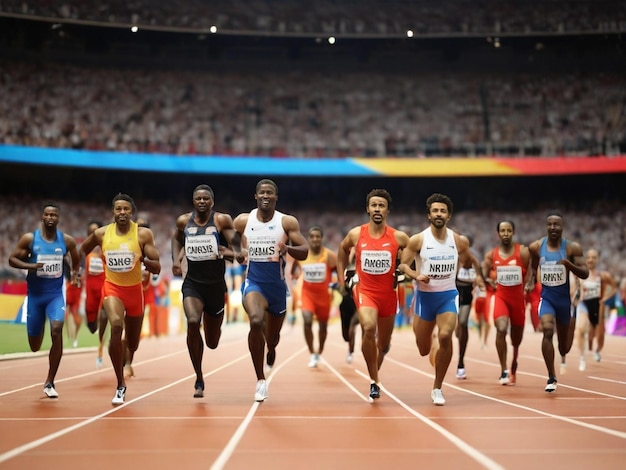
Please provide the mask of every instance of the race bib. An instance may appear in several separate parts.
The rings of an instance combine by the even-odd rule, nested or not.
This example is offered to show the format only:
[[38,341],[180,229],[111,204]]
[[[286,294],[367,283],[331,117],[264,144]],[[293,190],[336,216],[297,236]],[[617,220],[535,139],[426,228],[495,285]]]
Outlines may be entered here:
[[212,234],[207,234],[192,236],[188,236],[185,241],[185,253],[188,260],[193,261],[201,261],[214,260],[219,258],[219,251],[217,235],[214,233]]
[[256,237],[253,239],[248,239],[248,260],[255,262],[278,262],[280,258],[275,237],[271,236],[264,237]]
[[390,251],[368,250],[364,250],[361,254],[361,268],[362,272],[374,275],[382,275],[391,271],[392,267],[392,255]]
[[42,263],[44,264],[41,268],[37,269],[37,276],[42,278],[46,278],[55,279],[61,277],[63,273],[63,255],[57,254],[38,254],[37,257],[37,263]]
[[92,275],[98,275],[103,273],[104,271],[104,265],[103,261],[101,257],[97,257],[93,256],[90,259],[89,264],[87,268],[89,274]]
[[326,280],[327,268],[325,263],[314,263],[310,264],[306,264],[302,266],[303,278],[304,281],[310,283],[324,283]]
[[105,252],[107,267],[111,272],[120,273],[124,273],[132,271],[132,270],[135,265],[135,253],[131,251],[121,250],[117,250],[115,251],[109,251]]
[[567,275],[565,266],[561,264],[545,264],[540,267],[540,281],[542,285],[550,287],[554,287],[558,286],[563,285],[567,282]]
[[496,266],[496,282],[503,286],[512,286],[521,285],[523,281],[522,276],[522,268],[519,266]]

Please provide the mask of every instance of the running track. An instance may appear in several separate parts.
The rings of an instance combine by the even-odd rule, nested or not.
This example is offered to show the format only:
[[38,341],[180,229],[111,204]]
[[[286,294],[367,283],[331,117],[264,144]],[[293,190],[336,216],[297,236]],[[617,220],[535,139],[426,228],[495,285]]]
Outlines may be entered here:
[[207,387],[204,399],[193,399],[194,377],[183,336],[143,340],[135,357],[135,377],[128,381],[127,403],[114,409],[110,403],[116,383],[107,357],[103,369],[95,370],[95,352],[89,349],[64,355],[56,383],[59,400],[44,398],[41,385],[47,369],[47,356],[29,354],[26,358],[0,361],[0,469],[106,469],[129,466],[153,469],[246,469],[250,468],[299,469],[463,468],[512,469],[544,468],[555,469],[624,469],[626,457],[626,338],[607,336],[602,362],[596,363],[588,357],[587,370],[579,373],[577,352],[570,355],[567,373],[559,377],[559,388],[553,395],[543,391],[547,376],[540,354],[540,335],[527,330],[522,346],[516,387],[498,385],[499,370],[492,331],[489,347],[481,351],[475,331],[471,335],[466,360],[468,380],[456,381],[454,358],[443,389],[447,402],[443,407],[432,406],[430,399],[433,371],[427,359],[418,356],[411,329],[395,330],[391,349],[381,370],[382,398],[373,404],[368,402],[369,379],[359,350],[351,366],[345,362],[347,347],[341,337],[338,323],[331,324],[324,360],[316,370],[307,368],[308,355],[300,328],[285,325],[269,389],[270,399],[260,404],[253,402],[255,379],[247,347],[247,323],[224,325],[221,346],[213,352],[205,348],[204,365]]

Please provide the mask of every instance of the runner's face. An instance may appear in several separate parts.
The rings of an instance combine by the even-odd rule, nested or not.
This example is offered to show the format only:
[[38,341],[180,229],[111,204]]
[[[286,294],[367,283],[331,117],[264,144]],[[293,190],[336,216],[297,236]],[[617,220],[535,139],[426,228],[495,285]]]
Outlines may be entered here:
[[547,231],[549,239],[553,240],[557,240],[561,238],[563,229],[563,225],[562,218],[558,216],[549,216],[546,223]]
[[502,222],[499,228],[498,234],[503,245],[507,246],[511,244],[513,238],[514,232],[513,228],[510,223]]
[[44,208],[42,216],[42,221],[44,226],[49,228],[53,228],[57,226],[59,222],[60,214],[58,208],[52,206],[48,206]]
[[586,266],[590,269],[596,269],[598,262],[598,260],[599,256],[597,251],[595,250],[588,250],[586,257]]
[[321,233],[317,230],[314,230],[309,233],[308,239],[310,248],[316,250],[322,247],[322,237]]
[[212,209],[214,202],[209,191],[205,190],[199,190],[194,193],[193,198],[193,202],[194,206],[198,212],[206,212]]
[[129,223],[130,220],[133,213],[133,208],[129,201],[119,200],[114,203],[113,212],[115,222],[122,225]]
[[432,225],[436,228],[442,228],[446,226],[451,217],[448,211],[447,204],[439,202],[435,202],[431,204],[429,212],[428,217]]
[[255,195],[255,199],[257,200],[257,205],[259,209],[264,210],[270,210],[274,208],[278,199],[278,196],[274,188],[271,184],[262,184],[259,188]]
[[370,198],[367,209],[367,213],[369,214],[371,220],[376,224],[380,224],[384,222],[389,212],[388,203],[386,199],[378,196],[374,196]]

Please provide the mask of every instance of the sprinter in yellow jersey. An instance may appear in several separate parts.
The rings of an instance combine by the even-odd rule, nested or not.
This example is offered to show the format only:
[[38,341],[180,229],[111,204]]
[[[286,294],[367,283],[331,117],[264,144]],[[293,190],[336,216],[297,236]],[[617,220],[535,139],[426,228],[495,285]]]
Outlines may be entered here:
[[139,226],[131,219],[136,210],[133,199],[128,195],[120,193],[114,197],[112,204],[114,223],[98,228],[81,245],[81,255],[86,256],[96,245],[101,247],[105,260],[105,280],[103,288],[103,306],[111,326],[111,336],[109,344],[109,353],[117,379],[117,389],[112,401],[113,405],[123,404],[125,400],[126,386],[124,374],[125,352],[129,353],[127,360],[129,366],[138,347],[142,327],[144,304],[142,282],[142,262],[150,273],[159,274],[160,270],[159,254],[155,245],[153,232],[148,228]]

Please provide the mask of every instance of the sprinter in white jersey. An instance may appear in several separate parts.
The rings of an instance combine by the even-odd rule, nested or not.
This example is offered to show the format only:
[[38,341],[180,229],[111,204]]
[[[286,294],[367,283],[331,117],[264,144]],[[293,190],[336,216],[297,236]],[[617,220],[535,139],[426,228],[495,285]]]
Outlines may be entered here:
[[233,222],[237,233],[232,243],[238,262],[247,264],[247,272],[242,286],[243,306],[249,317],[250,332],[248,338],[248,344],[257,377],[255,400],[261,402],[268,398],[268,387],[264,371],[264,361],[265,345],[267,344],[267,363],[269,367],[273,366],[276,356],[276,349],[286,312],[287,286],[285,280],[285,258],[287,254],[300,261],[306,259],[308,252],[308,242],[301,232],[298,220],[293,216],[281,213],[275,209],[278,198],[278,187],[272,180],[262,179],[257,183],[255,195],[257,209],[238,215]]
[[[446,227],[452,216],[453,204],[449,197],[435,192],[426,201],[427,213],[430,224],[429,228],[411,237],[408,246],[402,251],[401,262],[398,269],[410,277],[418,281],[418,291],[415,304],[416,314],[413,325],[417,346],[421,356],[425,356],[430,353],[435,367],[435,378],[431,395],[432,403],[439,406],[446,404],[441,387],[452,357],[453,349],[453,337],[457,322],[458,308],[458,292],[456,286],[456,276],[459,260],[463,263],[472,256],[468,238],[458,234]],[[433,341],[433,332],[436,325],[438,330],[437,336]],[[485,286],[480,278],[476,281]],[[415,269],[410,268],[415,261]]]

